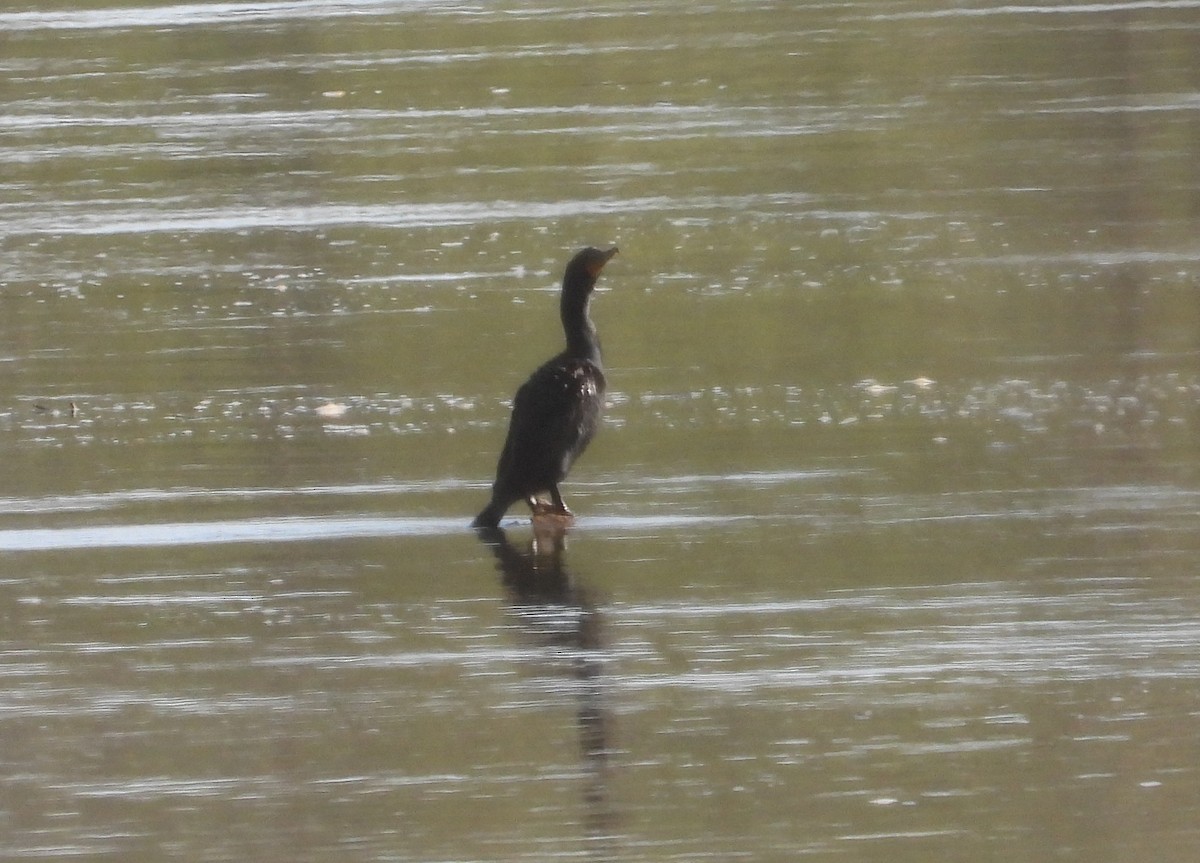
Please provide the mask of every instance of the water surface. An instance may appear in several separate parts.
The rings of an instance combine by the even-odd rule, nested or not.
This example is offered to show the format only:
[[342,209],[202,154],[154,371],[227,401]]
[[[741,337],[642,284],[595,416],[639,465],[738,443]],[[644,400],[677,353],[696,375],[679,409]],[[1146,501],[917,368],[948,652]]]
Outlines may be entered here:
[[[1198,836],[1200,357],[1196,2],[995,4],[618,1],[597,6],[444,2],[115,3],[66,0],[0,11],[0,727],[0,856],[6,859],[411,860],[1195,860]],[[554,290],[565,260],[579,245],[619,244],[595,304],[611,377],[607,425],[565,489],[580,521],[563,537],[513,510],[502,534],[478,537],[465,526],[484,501],[514,388],[558,343]]]

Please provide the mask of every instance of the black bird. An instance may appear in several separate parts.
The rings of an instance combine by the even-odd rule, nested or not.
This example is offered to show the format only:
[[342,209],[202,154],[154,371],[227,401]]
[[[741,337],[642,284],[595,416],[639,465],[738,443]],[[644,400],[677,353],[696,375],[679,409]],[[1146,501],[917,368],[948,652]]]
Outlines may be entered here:
[[[495,527],[512,503],[524,498],[535,515],[551,514],[570,519],[571,515],[557,486],[566,477],[574,461],[586,448],[598,429],[606,384],[598,335],[589,315],[590,298],[603,266],[619,251],[615,247],[604,251],[590,247],[579,251],[567,265],[563,280],[560,304],[561,317],[567,348],[538,368],[516,393],[506,441],[498,463],[491,501],[474,520],[473,528]],[[548,504],[537,497],[546,492],[552,501]]]

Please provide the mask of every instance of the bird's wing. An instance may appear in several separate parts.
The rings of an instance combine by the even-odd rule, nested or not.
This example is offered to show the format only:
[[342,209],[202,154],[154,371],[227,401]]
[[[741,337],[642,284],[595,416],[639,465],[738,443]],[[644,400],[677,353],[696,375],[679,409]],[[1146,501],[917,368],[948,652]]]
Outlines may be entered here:
[[[603,374],[595,364],[585,360],[564,361],[558,358],[538,368],[516,392],[508,434],[497,470],[497,481],[513,487],[515,492],[522,494],[543,490],[540,483],[555,481],[569,464],[563,461],[565,452],[576,450],[581,437],[590,437],[591,430],[586,428],[587,403],[601,399],[604,386]],[[535,481],[540,487],[533,489],[517,489],[523,480]]]

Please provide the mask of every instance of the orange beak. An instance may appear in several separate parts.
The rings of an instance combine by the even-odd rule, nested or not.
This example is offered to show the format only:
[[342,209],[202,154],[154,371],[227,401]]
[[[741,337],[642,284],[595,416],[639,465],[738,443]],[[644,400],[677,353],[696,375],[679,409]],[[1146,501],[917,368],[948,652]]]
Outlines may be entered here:
[[619,252],[618,248],[614,246],[603,253],[603,258],[592,264],[589,268],[590,272],[593,277],[597,277],[607,262]]

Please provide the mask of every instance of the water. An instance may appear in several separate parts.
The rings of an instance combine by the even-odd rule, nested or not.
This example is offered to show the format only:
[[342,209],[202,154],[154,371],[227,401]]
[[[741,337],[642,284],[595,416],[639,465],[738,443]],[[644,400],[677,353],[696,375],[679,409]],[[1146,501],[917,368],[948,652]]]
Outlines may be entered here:
[[[1006,5],[921,3],[637,2],[591,6],[434,2],[132,4],[68,1],[0,11],[0,749],[0,858],[160,860],[1057,860],[1196,859],[1198,836],[1200,348],[1195,2]],[[465,526],[484,501],[513,390],[557,345],[554,290],[566,258],[579,245],[619,244],[595,304],[612,385],[606,427],[563,490],[581,518],[563,537],[513,509],[503,534],[478,537]]]

